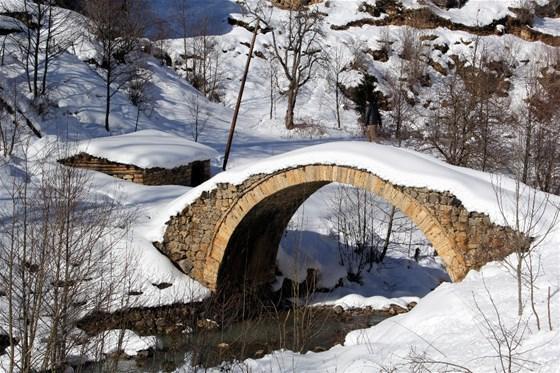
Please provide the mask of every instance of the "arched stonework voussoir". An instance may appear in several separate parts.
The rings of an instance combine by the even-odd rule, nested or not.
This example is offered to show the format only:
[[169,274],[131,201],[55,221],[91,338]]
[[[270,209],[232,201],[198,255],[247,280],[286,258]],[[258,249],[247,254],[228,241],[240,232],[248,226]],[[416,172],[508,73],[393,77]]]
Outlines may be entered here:
[[489,261],[501,259],[511,252],[510,238],[516,234],[510,229],[492,224],[485,214],[467,211],[458,199],[449,192],[440,192],[422,188],[399,186],[381,178],[369,171],[346,166],[327,164],[311,164],[252,176],[239,185],[218,184],[216,189],[206,193],[169,221],[161,248],[183,271],[214,290],[231,280],[223,274],[234,274],[239,277],[251,277],[261,283],[273,279],[276,254],[283,233],[293,214],[308,197],[324,185],[335,182],[361,188],[379,196],[400,210],[411,219],[431,243],[444,262],[453,281],[461,280],[470,269],[477,269]]
[[[319,187],[332,182],[336,182],[364,189],[381,197],[407,215],[425,235],[432,244],[444,261],[453,280],[461,279],[465,274],[467,269],[462,255],[457,254],[452,232],[447,231],[438,218],[434,210],[429,208],[426,203],[430,201],[430,196],[423,195],[432,192],[410,188],[398,187],[382,179],[368,171],[343,166],[318,164],[320,165],[310,165],[278,171],[272,175],[264,177],[258,182],[253,184],[231,207],[224,215],[216,228],[205,267],[204,278],[204,283],[213,288],[219,285],[219,272],[232,237],[242,222],[253,209],[269,197],[273,195],[294,187],[306,188],[310,191],[302,199],[294,201],[297,207],[318,188],[309,188],[309,184],[316,183],[321,183]],[[432,196],[432,200],[434,204],[440,203],[440,199],[439,193]],[[284,231],[285,225],[277,227],[280,234]],[[275,257],[276,251],[268,253],[267,257]],[[296,211],[293,207],[289,214],[289,218]],[[275,250],[277,247],[277,242],[271,242]],[[283,223],[287,224],[289,220],[284,219]],[[449,198],[448,203],[454,200]],[[271,224],[267,221],[262,224]]]

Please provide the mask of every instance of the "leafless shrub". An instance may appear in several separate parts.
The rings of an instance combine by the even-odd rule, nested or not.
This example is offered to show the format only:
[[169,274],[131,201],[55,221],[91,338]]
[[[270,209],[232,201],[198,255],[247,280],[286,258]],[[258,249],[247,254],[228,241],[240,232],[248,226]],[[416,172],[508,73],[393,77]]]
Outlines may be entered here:
[[520,314],[513,323],[509,323],[500,310],[497,305],[483,278],[484,287],[488,302],[491,307],[491,313],[485,311],[479,300],[473,295],[473,300],[477,311],[483,322],[482,327],[484,335],[494,351],[495,355],[489,357],[497,359],[496,370],[505,373],[521,372],[529,370],[538,365],[537,363],[526,358],[525,355],[528,351],[523,349],[523,344],[526,334],[529,329],[529,318],[523,317]]
[[129,223],[128,216],[119,215],[118,205],[108,200],[91,198],[87,175],[84,171],[46,162],[38,169],[30,168],[37,160],[27,164],[25,171],[34,173],[39,179],[25,177],[3,186],[11,195],[9,210],[2,211],[0,238],[0,282],[6,287],[7,311],[0,316],[0,330],[9,336],[10,344],[8,351],[10,358],[9,371],[27,372],[59,368],[69,363],[69,357],[76,353],[83,341],[83,336],[76,332],[77,321],[91,310],[108,309],[114,306],[113,297],[126,278],[124,272],[117,272],[115,264],[123,260],[124,256],[116,258],[115,251]]
[[337,127],[341,129],[341,108],[344,97],[341,93],[341,87],[343,87],[345,83],[343,73],[349,69],[351,61],[349,57],[345,52],[345,50],[339,47],[334,49],[329,55],[327,59],[328,74],[327,79],[331,87],[335,93],[335,108]]
[[405,366],[413,373],[447,372],[462,373],[474,373],[473,371],[461,365],[445,361],[445,359],[436,359],[432,357],[426,352],[419,352],[415,349],[413,347],[406,358],[407,362],[402,366]]
[[[334,227],[333,233],[339,244],[339,263],[346,267],[350,281],[360,281],[362,271],[371,269],[373,264],[382,262],[388,251],[393,229],[393,223],[396,211],[395,207],[382,208],[380,202],[369,192],[356,188],[340,186],[334,199],[330,202],[334,215],[332,223]],[[378,232],[386,231],[385,237],[381,237]]]
[[197,141],[204,130],[206,126],[210,116],[209,112],[201,106],[200,98],[199,94],[191,94],[188,99],[189,109],[192,119],[192,123],[191,130],[192,136],[195,142],[199,142]]

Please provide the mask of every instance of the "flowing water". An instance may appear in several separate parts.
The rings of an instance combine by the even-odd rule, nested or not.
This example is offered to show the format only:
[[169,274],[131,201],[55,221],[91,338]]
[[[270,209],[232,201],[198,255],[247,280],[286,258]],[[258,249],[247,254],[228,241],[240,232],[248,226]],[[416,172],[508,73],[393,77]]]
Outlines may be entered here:
[[281,348],[302,352],[313,351],[323,351],[343,342],[346,334],[353,330],[370,327],[391,316],[387,312],[363,311],[343,312],[325,308],[302,308],[295,310],[291,310],[268,313],[256,319],[241,321],[223,328],[217,327],[213,329],[200,329],[192,333],[165,335],[158,336],[160,343],[157,350],[151,351],[149,356],[145,357],[118,361],[117,367],[108,368],[106,363],[97,363],[88,367],[86,372],[168,372],[188,363],[206,367],[218,366],[224,362],[242,361],[248,358],[257,358]]

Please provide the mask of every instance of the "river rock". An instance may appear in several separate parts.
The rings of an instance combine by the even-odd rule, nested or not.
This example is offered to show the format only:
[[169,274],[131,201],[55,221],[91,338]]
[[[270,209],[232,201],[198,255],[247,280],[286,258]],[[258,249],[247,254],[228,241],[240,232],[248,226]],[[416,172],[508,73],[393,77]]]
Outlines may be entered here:
[[172,285],[171,283],[163,282],[161,283],[153,283],[151,284],[161,290],[171,287]]
[[218,323],[213,320],[209,319],[201,319],[197,320],[197,327],[201,329],[211,330],[216,329],[219,327]]

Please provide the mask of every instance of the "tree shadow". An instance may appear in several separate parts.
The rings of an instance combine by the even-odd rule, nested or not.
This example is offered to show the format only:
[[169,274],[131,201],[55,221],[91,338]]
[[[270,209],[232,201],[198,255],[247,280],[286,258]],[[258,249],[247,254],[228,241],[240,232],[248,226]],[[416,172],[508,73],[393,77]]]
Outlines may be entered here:
[[[187,4],[188,8],[188,36],[197,36],[204,27],[206,35],[222,35],[231,31],[232,27],[228,22],[229,14],[241,12],[240,6],[232,0],[188,0]],[[153,13],[166,25],[168,34],[166,38],[179,38],[183,36],[176,10],[177,0],[153,0],[150,2]],[[157,28],[155,24],[151,24],[146,31],[146,36],[154,38],[157,38]]]

